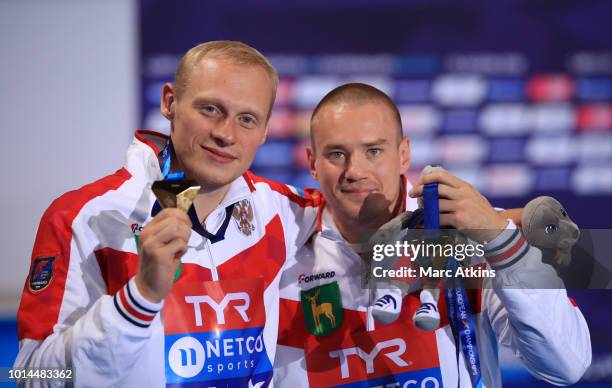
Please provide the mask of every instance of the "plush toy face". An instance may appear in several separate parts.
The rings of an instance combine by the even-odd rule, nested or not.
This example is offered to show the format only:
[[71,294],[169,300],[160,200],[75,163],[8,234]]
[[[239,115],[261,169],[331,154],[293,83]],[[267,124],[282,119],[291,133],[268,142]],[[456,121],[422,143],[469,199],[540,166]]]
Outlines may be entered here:
[[558,201],[551,197],[542,196],[530,201],[524,208],[522,219],[523,230],[526,238],[530,244],[536,247],[545,249],[558,248],[568,248],[575,244],[580,235],[579,229],[575,223],[571,220],[563,207]]

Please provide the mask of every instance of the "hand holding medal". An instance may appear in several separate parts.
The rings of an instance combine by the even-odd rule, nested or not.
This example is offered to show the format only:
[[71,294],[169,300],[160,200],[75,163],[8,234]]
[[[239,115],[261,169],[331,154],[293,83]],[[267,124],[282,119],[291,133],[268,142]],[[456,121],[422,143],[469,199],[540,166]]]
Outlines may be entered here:
[[201,187],[194,181],[185,179],[182,172],[170,173],[170,156],[169,149],[172,143],[168,142],[166,148],[160,157],[160,163],[165,180],[153,182],[152,189],[163,209],[144,227],[140,235],[139,270],[136,276],[136,284],[143,297],[153,302],[160,302],[169,293],[177,274],[180,270],[181,258],[187,250],[187,245],[191,232],[192,225],[187,213]]

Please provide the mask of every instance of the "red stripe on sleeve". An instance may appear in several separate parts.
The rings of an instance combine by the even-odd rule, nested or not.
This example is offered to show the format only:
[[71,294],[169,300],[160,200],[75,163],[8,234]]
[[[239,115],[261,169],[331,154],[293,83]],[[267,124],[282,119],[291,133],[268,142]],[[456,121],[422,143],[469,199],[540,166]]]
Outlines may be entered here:
[[43,215],[38,229],[31,260],[31,266],[36,258],[54,256],[51,279],[49,286],[39,292],[32,292],[29,287],[30,276],[26,279],[19,309],[17,314],[18,326],[18,336],[20,340],[26,338],[41,340],[53,332],[53,327],[57,322],[63,297],[71,253],[70,246],[73,237],[72,232],[72,223],[85,204],[94,198],[119,187],[132,176],[126,169],[122,168],[115,173],[74,191],[69,192],[54,201]]
[[486,257],[487,262],[493,264],[504,260],[510,257],[519,251],[519,250],[525,243],[525,239],[521,232],[519,239],[518,239],[516,243],[505,251],[498,255]]
[[134,317],[144,321],[151,321],[155,318],[155,314],[150,315],[146,315],[141,313],[133,308],[130,303],[127,299],[125,287],[124,287],[119,290],[119,297],[123,306],[128,313]]

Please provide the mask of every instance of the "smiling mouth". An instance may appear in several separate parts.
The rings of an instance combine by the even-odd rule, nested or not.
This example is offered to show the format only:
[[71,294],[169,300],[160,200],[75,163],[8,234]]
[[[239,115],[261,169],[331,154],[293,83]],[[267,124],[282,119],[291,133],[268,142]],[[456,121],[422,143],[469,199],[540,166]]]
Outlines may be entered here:
[[375,190],[376,189],[368,188],[362,188],[358,189],[341,189],[341,192],[345,194],[354,195],[366,195],[374,192]]
[[237,159],[237,157],[233,155],[213,148],[204,146],[200,146],[207,154],[210,158],[218,162],[223,163],[228,163]]

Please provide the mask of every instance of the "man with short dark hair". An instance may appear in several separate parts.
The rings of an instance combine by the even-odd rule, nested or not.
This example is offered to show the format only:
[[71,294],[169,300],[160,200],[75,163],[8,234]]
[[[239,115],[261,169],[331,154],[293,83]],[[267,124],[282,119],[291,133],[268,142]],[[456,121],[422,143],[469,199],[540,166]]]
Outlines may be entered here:
[[[421,386],[500,387],[501,383],[497,351],[500,344],[510,346],[534,376],[555,384],[570,384],[578,380],[590,364],[591,352],[589,332],[580,310],[571,303],[561,283],[557,289],[534,290],[545,279],[557,280],[553,268],[542,263],[540,251],[528,245],[513,221],[504,219],[473,186],[442,170],[426,175],[412,188],[403,175],[410,162],[409,140],[401,135],[402,125],[396,108],[382,92],[368,85],[348,83],[329,93],[316,108],[311,121],[312,146],[308,151],[311,174],[319,181],[324,200],[319,210],[317,231],[286,269],[281,280],[279,345],[275,365],[275,384],[282,387],[323,386]],[[369,266],[355,249],[376,230],[404,211],[417,209],[416,199],[423,196],[424,184],[438,182],[440,224],[471,232],[468,237],[484,244],[486,265],[497,270],[493,288],[466,291],[449,302],[466,307],[468,298],[473,311],[463,310],[463,320],[459,321],[442,314],[441,327],[434,331],[419,330],[411,321],[419,304],[419,291],[404,296],[399,318],[392,324],[377,323],[373,311],[377,300],[370,273],[362,271]],[[445,312],[446,299],[440,299],[440,311]]]
[[[284,263],[306,239],[313,224],[318,199],[283,184],[267,181],[247,171],[258,148],[265,140],[279,76],[266,58],[253,48],[239,42],[218,41],[193,47],[181,60],[174,84],[163,85],[160,111],[171,123],[170,137],[149,131],[138,131],[128,151],[126,165],[116,173],[60,197],[49,207],[42,219],[33,250],[31,270],[24,289],[18,315],[20,350],[14,366],[72,369],[71,381],[77,386],[143,387],[188,384],[212,386],[265,386],[271,381],[278,322],[278,284]],[[200,187],[188,212],[173,208],[162,209],[151,190],[152,182],[179,176],[181,172]],[[27,380],[25,385],[44,385],[48,380]]]
[[[403,136],[399,113],[394,103],[383,93],[374,87],[363,84],[348,84],[336,88],[323,98],[314,110],[311,121],[311,133],[312,145],[307,151],[313,176],[321,185],[321,191],[328,205],[329,212],[334,215],[338,228],[349,242],[354,243],[361,241],[366,233],[376,229],[387,221],[391,214],[397,214],[403,205],[400,200],[403,189],[399,177],[408,168],[410,160],[409,139]],[[367,178],[358,167],[361,162],[371,165],[377,173]],[[323,166],[325,170],[343,174],[341,179],[335,175],[327,174],[322,177],[316,165]],[[325,142],[318,141],[321,137],[325,137]],[[350,120],[339,120],[347,116]],[[334,129],[329,131],[332,123]],[[350,146],[356,147],[347,151]]]

